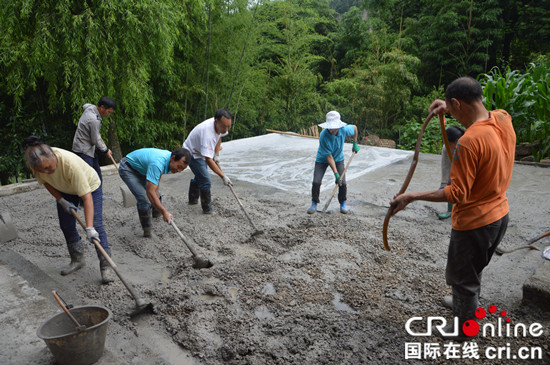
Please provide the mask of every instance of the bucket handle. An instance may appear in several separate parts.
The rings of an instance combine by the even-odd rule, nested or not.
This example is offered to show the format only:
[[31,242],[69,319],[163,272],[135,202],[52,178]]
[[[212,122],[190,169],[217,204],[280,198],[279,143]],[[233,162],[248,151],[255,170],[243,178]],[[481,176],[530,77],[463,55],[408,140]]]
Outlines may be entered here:
[[63,310],[73,322],[75,325],[78,332],[81,332],[86,330],[85,326],[80,324],[76,319],[70,312],[67,307],[62,300],[58,295],[55,290],[51,290],[54,297]]

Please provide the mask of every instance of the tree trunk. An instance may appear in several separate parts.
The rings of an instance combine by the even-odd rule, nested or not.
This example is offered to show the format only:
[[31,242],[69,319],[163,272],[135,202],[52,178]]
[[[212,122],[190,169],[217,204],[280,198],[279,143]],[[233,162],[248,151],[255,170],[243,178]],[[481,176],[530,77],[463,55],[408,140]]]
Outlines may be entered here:
[[109,148],[111,149],[113,158],[116,160],[114,161],[120,161],[122,158],[122,154],[120,144],[118,138],[117,129],[115,120],[111,116],[108,131]]

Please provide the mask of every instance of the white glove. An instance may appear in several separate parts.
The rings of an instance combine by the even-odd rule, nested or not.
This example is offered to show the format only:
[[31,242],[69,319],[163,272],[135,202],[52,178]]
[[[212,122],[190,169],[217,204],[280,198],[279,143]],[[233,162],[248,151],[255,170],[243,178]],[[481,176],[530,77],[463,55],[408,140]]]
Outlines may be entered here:
[[213,161],[217,164],[221,163],[220,162],[220,159],[219,154],[215,154],[213,158]]
[[231,181],[227,175],[224,175],[223,179],[222,177],[224,185],[229,186],[229,185],[233,185]]
[[77,207],[72,203],[63,198],[61,198],[58,202],[62,207],[64,211],[68,213],[68,214],[72,214],[71,210],[75,209],[75,213],[77,211]]
[[93,240],[91,239],[95,239],[99,242],[100,242],[98,233],[95,229],[94,227],[87,227],[86,230],[87,236],[89,240],[89,241],[93,243]]

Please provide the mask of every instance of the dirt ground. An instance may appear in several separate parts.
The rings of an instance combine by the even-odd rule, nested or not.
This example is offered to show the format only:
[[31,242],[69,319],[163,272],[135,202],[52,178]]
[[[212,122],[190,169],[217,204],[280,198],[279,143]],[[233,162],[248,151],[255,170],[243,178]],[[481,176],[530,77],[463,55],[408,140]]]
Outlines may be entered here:
[[[229,189],[213,176],[214,216],[203,215],[199,206],[186,205],[190,171],[163,177],[160,185],[164,203],[184,235],[194,243],[200,254],[215,263],[211,269],[194,270],[192,256],[173,228],[159,218],[154,221],[154,238],[143,238],[135,208],[123,208],[119,175],[104,172],[104,221],[113,255],[120,271],[154,307],[154,311],[132,319],[127,315],[135,305],[121,281],[100,286],[99,264],[93,247],[86,248],[87,267],[67,277],[59,276],[59,268],[68,263],[68,254],[57,220],[54,200],[43,187],[0,198],[0,210],[10,212],[20,237],[1,246],[2,293],[17,293],[0,298],[0,364],[54,364],[53,356],[35,333],[40,323],[60,311],[49,292],[55,288],[72,305],[104,305],[113,312],[101,364],[396,364],[405,362],[405,343],[439,343],[442,356],[432,360],[407,360],[420,363],[503,364],[550,363],[550,315],[522,303],[522,284],[544,260],[538,251],[519,251],[494,258],[484,273],[480,305],[505,310],[512,323],[540,323],[544,327],[542,336],[474,338],[480,350],[480,359],[451,359],[443,355],[445,341],[435,337],[409,336],[404,326],[411,317],[443,316],[450,319],[452,313],[439,305],[442,297],[451,293],[443,280],[451,222],[437,220],[436,213],[447,208],[445,203],[416,202],[391,219],[389,228],[390,252],[383,250],[382,225],[390,198],[399,190],[410,165],[410,159],[348,181],[349,215],[338,214],[335,197],[327,213],[306,214],[310,196],[247,183],[231,176],[237,194],[263,235],[251,237],[253,230]],[[512,248],[549,229],[550,169],[516,164],[508,196],[511,204],[510,225],[501,247]],[[423,154],[408,191],[430,190],[439,187],[439,156]],[[513,354],[521,347],[540,347],[541,360],[486,359],[484,350],[489,347],[506,347]],[[322,191],[322,208],[331,191]],[[548,238],[536,244],[543,249],[550,242]]]

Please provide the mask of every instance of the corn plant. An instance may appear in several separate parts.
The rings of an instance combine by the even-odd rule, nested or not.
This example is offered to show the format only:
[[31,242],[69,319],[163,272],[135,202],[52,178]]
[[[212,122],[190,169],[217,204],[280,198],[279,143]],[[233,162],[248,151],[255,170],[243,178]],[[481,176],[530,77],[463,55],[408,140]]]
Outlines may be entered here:
[[482,75],[480,82],[484,88],[483,93],[485,107],[489,109],[504,109],[511,115],[518,143],[539,141],[539,149],[533,152],[536,162],[550,154],[550,59],[542,58],[539,62],[530,64],[525,73],[507,68],[503,74],[496,66],[487,74]]

